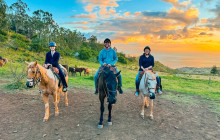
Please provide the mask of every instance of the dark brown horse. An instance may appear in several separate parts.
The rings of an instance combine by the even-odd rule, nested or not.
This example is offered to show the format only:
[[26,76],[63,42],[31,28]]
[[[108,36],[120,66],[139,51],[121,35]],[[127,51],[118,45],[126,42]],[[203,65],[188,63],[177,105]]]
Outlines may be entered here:
[[116,103],[116,93],[117,81],[116,79],[118,75],[119,77],[120,72],[119,72],[116,74],[115,75],[113,71],[111,71],[109,67],[103,67],[100,69],[100,73],[98,83],[99,99],[101,104],[100,105],[100,110],[101,112],[100,117],[100,121],[98,125],[98,128],[103,128],[103,122],[104,104],[104,100],[107,96],[107,101],[109,102],[108,107],[109,112],[107,125],[112,125],[111,116],[112,104]]

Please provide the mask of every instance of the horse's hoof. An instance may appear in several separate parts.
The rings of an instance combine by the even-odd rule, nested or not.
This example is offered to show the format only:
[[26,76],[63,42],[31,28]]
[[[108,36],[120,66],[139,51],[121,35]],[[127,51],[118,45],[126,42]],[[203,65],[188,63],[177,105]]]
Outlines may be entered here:
[[68,103],[66,103],[65,105],[67,108],[68,104]]
[[143,120],[144,118],[144,114],[141,113],[140,116]]
[[151,115],[149,116],[152,121],[153,119],[153,115]]
[[55,112],[55,116],[58,116],[59,114],[59,112]]
[[98,129],[102,129],[103,127],[103,125],[98,125]]
[[145,108],[149,108],[149,104],[148,106],[146,105],[145,105]]
[[112,122],[107,122],[107,125],[110,126],[112,125]]
[[43,122],[47,122],[49,120],[45,118],[44,117]]

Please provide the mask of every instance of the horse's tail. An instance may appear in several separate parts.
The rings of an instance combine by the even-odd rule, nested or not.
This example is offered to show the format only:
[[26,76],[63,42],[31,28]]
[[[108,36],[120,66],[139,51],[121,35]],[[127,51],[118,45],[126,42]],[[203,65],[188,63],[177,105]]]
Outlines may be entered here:
[[2,58],[5,64],[9,63],[8,62],[8,59],[6,58]]

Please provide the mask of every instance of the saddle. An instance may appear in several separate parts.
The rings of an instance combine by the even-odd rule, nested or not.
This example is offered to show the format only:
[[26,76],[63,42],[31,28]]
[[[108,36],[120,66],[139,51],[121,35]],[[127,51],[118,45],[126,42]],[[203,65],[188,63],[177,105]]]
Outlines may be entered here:
[[[52,73],[56,76],[59,81],[58,84],[59,88],[61,85],[62,81],[59,75],[59,69],[56,67],[49,66],[47,69],[51,69]],[[65,71],[63,66],[60,65],[61,68],[64,74],[64,77],[68,76],[67,75],[67,71]]]

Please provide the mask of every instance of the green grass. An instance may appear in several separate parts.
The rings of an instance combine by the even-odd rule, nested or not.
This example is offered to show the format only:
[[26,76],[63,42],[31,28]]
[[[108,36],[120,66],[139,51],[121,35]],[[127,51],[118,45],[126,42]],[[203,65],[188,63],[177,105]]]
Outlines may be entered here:
[[196,79],[187,78],[174,76],[162,76],[162,80],[163,88],[166,90],[179,92],[186,93],[193,95],[199,95],[203,97],[204,98],[209,98],[213,100],[220,100],[220,82],[218,81],[213,81],[209,84],[208,85],[208,80]]

